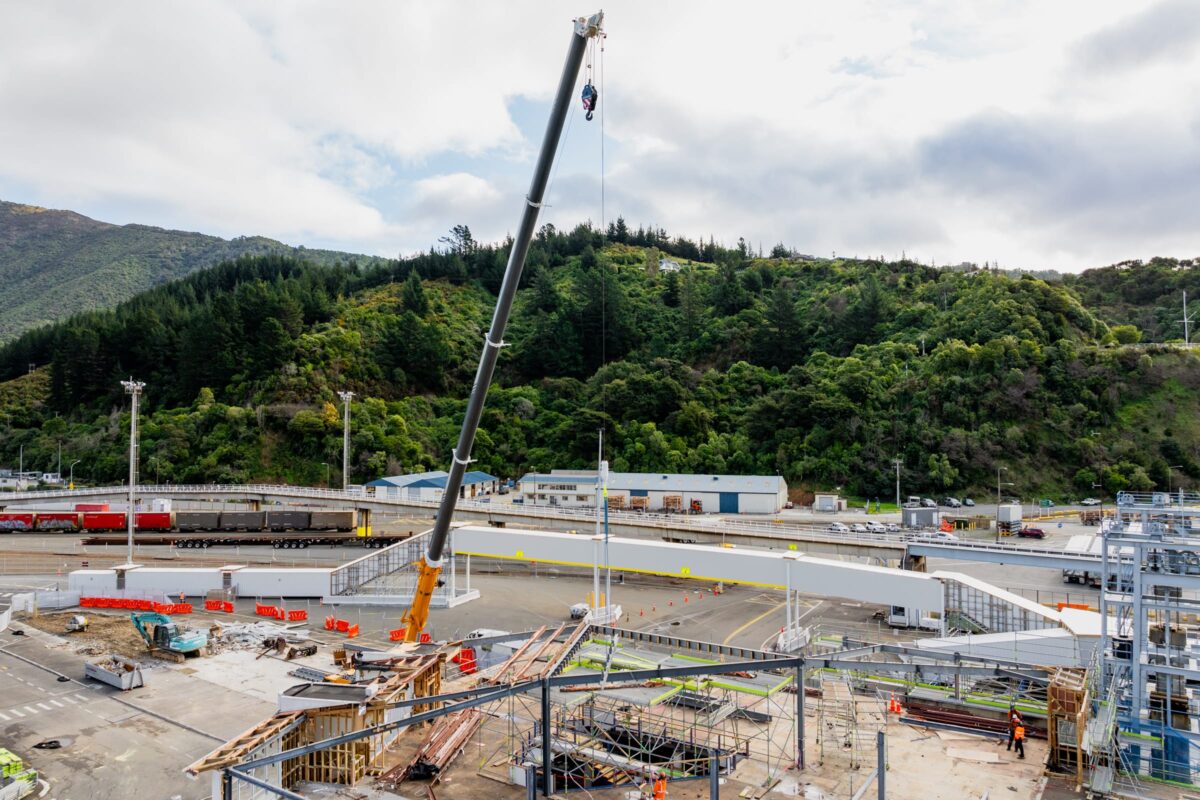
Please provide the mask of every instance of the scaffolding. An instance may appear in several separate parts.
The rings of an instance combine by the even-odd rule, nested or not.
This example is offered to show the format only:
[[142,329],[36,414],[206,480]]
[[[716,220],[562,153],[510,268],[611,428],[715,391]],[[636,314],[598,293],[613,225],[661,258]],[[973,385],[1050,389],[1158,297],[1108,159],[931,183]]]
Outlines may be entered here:
[[820,765],[839,759],[845,761],[851,770],[874,766],[876,758],[876,742],[879,732],[885,729],[887,720],[887,705],[878,691],[868,694],[856,692],[847,673],[821,673],[819,685],[820,693],[818,704],[818,751]]
[[1091,769],[1089,788],[1095,797],[1130,791],[1129,785],[1147,779],[1194,787],[1200,780],[1200,698],[1193,687],[1200,685],[1200,645],[1195,626],[1200,608],[1200,496],[1180,491],[1176,493],[1119,493],[1115,517],[1102,523],[1101,615],[1104,621],[1098,674],[1099,684],[1091,702],[1091,721],[1087,732]]

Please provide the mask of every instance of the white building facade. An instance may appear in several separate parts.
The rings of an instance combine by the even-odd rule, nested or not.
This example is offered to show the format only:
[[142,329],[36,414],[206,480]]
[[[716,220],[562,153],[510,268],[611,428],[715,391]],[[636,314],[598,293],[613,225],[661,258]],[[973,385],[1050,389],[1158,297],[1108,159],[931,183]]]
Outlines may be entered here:
[[[650,473],[610,473],[608,483],[609,507],[655,512],[777,514],[787,502],[787,485],[781,476],[707,475]],[[583,508],[596,506],[597,474],[593,471],[555,470],[549,473],[529,473],[521,478],[518,486],[519,500],[528,505]]]

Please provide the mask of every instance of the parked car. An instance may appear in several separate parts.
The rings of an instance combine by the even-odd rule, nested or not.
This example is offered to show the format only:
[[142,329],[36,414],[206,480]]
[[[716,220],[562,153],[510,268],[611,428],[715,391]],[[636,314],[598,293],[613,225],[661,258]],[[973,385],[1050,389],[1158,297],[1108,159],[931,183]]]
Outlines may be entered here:
[[937,508],[938,504],[934,500],[930,498],[925,498],[921,500],[921,507],[928,508]]
[[839,533],[849,533],[851,529],[846,524],[839,522],[832,522],[829,527],[830,532]]
[[911,541],[922,541],[938,543],[954,542],[958,542],[959,538],[953,534],[941,531],[921,531],[907,534],[904,539]]
[[1089,497],[1080,501],[1080,505],[1087,506],[1095,506],[1100,505],[1102,501],[1100,499],[1094,498]]
[[862,523],[854,523],[850,526],[852,532],[859,533],[868,533],[868,527]]
[[957,498],[950,496],[946,496],[943,501],[943,504],[951,508],[959,508],[962,506],[962,502]]
[[899,524],[893,523],[886,523],[885,529],[887,533],[898,533],[902,530]]
[[787,501],[784,505],[785,510],[786,509],[793,509],[794,507],[794,502],[792,501]]
[[902,508],[909,509],[920,508],[920,500],[909,500],[902,503]]
[[967,507],[975,507],[976,504],[974,500],[970,498],[965,498],[963,501],[963,505]]
[[1046,535],[1045,531],[1043,529],[1035,527],[1023,527],[1017,531],[1017,537],[1028,538],[1044,539]]
[[882,523],[871,521],[866,523],[866,530],[871,533],[885,533],[887,529],[885,525]]
[[1055,503],[1051,500],[1047,499],[1041,499],[1039,502],[1041,507],[1047,508],[1051,508],[1055,507]]

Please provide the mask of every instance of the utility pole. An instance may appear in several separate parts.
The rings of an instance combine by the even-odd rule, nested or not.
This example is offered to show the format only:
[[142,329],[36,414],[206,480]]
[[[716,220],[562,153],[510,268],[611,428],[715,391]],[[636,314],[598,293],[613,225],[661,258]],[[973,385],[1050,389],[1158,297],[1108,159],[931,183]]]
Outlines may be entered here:
[[23,443],[19,449],[19,465],[17,477],[17,486],[23,489],[25,485],[23,482],[24,480],[23,457]]
[[1007,467],[997,466],[997,493],[996,516],[996,534],[995,541],[998,545],[1000,541],[1000,514],[999,510],[1001,503],[1001,471],[1007,471]]
[[140,381],[135,381],[131,378],[120,383],[131,397],[131,412],[129,462],[129,493],[127,517],[127,536],[128,552],[127,563],[132,565],[134,558],[135,497],[137,478],[137,434],[139,399],[145,383]]
[[59,480],[61,480],[61,474],[62,452],[62,446],[61,441],[58,444],[57,470],[56,474],[58,475]]
[[1186,290],[1182,291],[1184,336],[1185,346],[1190,346],[1190,318],[1188,313],[1187,294]]
[[343,459],[342,471],[343,473],[342,488],[343,492],[347,491],[348,485],[348,473],[350,438],[350,404],[353,397],[354,393],[350,391],[339,391],[338,394],[344,403]]
[[69,468],[70,474],[70,478],[68,487],[69,491],[74,489],[73,471],[76,464],[80,463],[81,459],[77,459],[70,464]]
[[897,457],[893,461],[896,477],[896,503],[898,510],[902,508],[901,502],[900,479],[900,472],[903,462],[901,458]]

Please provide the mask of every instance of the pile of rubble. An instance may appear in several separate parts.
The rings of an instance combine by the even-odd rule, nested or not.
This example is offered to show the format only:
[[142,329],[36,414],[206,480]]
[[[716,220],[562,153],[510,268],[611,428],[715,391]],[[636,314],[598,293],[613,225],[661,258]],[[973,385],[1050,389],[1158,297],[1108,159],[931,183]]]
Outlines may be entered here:
[[290,644],[306,644],[311,637],[306,625],[283,625],[265,621],[256,621],[251,623],[231,622],[215,623],[210,630],[210,643],[213,654],[233,650],[261,650],[269,646],[275,647],[281,639]]

